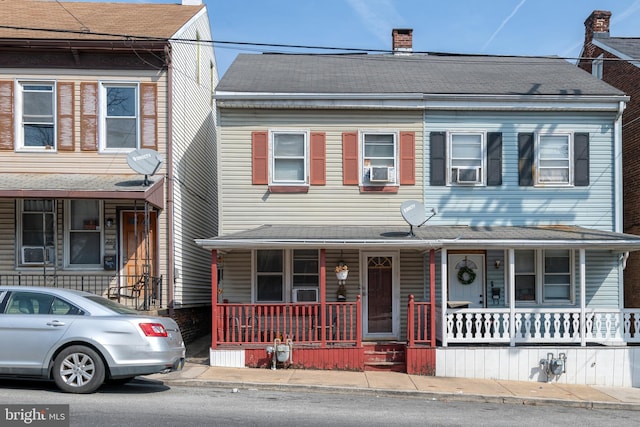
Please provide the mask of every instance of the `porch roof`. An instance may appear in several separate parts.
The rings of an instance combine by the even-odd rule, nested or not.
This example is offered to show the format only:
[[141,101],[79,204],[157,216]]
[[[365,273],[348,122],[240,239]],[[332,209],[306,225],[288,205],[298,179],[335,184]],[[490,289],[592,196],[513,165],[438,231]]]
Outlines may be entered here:
[[144,185],[144,179],[140,175],[130,174],[108,174],[34,173],[0,173],[0,198],[47,198],[70,199],[130,199],[147,201],[158,208],[163,210],[164,204],[163,187],[164,177],[149,177],[149,185]]
[[268,248],[339,248],[344,249],[387,248],[426,250],[443,248],[452,249],[560,248],[609,250],[623,252],[640,250],[640,236],[606,231],[575,226],[444,226],[426,226],[413,228],[413,237],[409,233],[409,226],[342,226],[264,225],[253,229],[207,239],[196,239],[196,243],[206,249],[222,250]]

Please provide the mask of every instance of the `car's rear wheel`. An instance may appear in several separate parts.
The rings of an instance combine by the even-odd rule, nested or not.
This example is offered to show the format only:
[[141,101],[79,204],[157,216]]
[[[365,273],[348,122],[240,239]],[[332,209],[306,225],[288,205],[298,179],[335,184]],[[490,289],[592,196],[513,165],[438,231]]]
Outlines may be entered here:
[[98,389],[103,383],[105,378],[105,369],[104,364],[99,354],[90,348],[83,346],[78,345],[71,346],[61,351],[54,361],[52,376],[57,386],[63,391],[73,393],[91,393]]

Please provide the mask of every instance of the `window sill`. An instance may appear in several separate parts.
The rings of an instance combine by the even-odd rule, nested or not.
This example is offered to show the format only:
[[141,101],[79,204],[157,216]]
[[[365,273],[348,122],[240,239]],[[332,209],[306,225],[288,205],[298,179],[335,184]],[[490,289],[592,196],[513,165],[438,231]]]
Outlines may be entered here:
[[361,184],[360,188],[360,192],[363,193],[398,193],[399,189],[399,186],[395,185],[396,186],[362,186]]
[[305,185],[293,186],[273,186],[269,185],[268,189],[270,193],[308,193],[309,187]]

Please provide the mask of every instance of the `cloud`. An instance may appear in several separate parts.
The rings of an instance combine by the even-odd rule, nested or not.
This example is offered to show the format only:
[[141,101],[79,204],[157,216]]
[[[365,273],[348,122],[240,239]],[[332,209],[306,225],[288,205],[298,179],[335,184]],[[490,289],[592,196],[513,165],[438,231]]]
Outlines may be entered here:
[[518,11],[524,4],[527,0],[521,0],[520,2],[511,13],[507,18],[505,18],[498,28],[497,28],[482,48],[481,51],[485,51],[485,50],[488,46],[494,39],[497,35],[505,26],[515,15]]
[[630,16],[637,12],[640,8],[640,0],[636,0],[634,3],[621,13],[619,14],[613,15],[611,21],[613,23],[622,21],[626,19]]
[[390,43],[390,39],[391,29],[403,26],[404,21],[401,16],[395,8],[393,0],[347,0],[348,5],[353,9],[366,28],[369,28],[372,33],[380,40],[386,44]]

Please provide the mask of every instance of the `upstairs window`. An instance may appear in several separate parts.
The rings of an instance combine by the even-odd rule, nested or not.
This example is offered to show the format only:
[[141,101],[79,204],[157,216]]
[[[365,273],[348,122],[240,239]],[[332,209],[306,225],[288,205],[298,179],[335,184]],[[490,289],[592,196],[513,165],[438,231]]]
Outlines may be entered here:
[[483,133],[450,133],[448,166],[449,174],[449,183],[452,185],[480,185],[484,184],[484,172],[485,154]]
[[308,155],[307,132],[272,132],[272,184],[306,184],[307,180]]
[[139,147],[139,116],[138,93],[138,85],[132,84],[103,83],[101,87],[101,100],[102,104],[101,113],[101,138],[103,150],[124,151],[129,151]]
[[538,141],[537,157],[538,165],[537,184],[570,184],[571,170],[571,143],[569,135],[540,135]]
[[363,185],[383,185],[396,183],[397,179],[396,174],[397,156],[396,137],[396,133],[362,133],[363,155],[363,163],[362,167],[363,175]]
[[18,143],[20,149],[29,150],[55,150],[56,146],[55,129],[55,84],[52,82],[19,82],[19,91],[17,96],[19,119],[19,134]]

